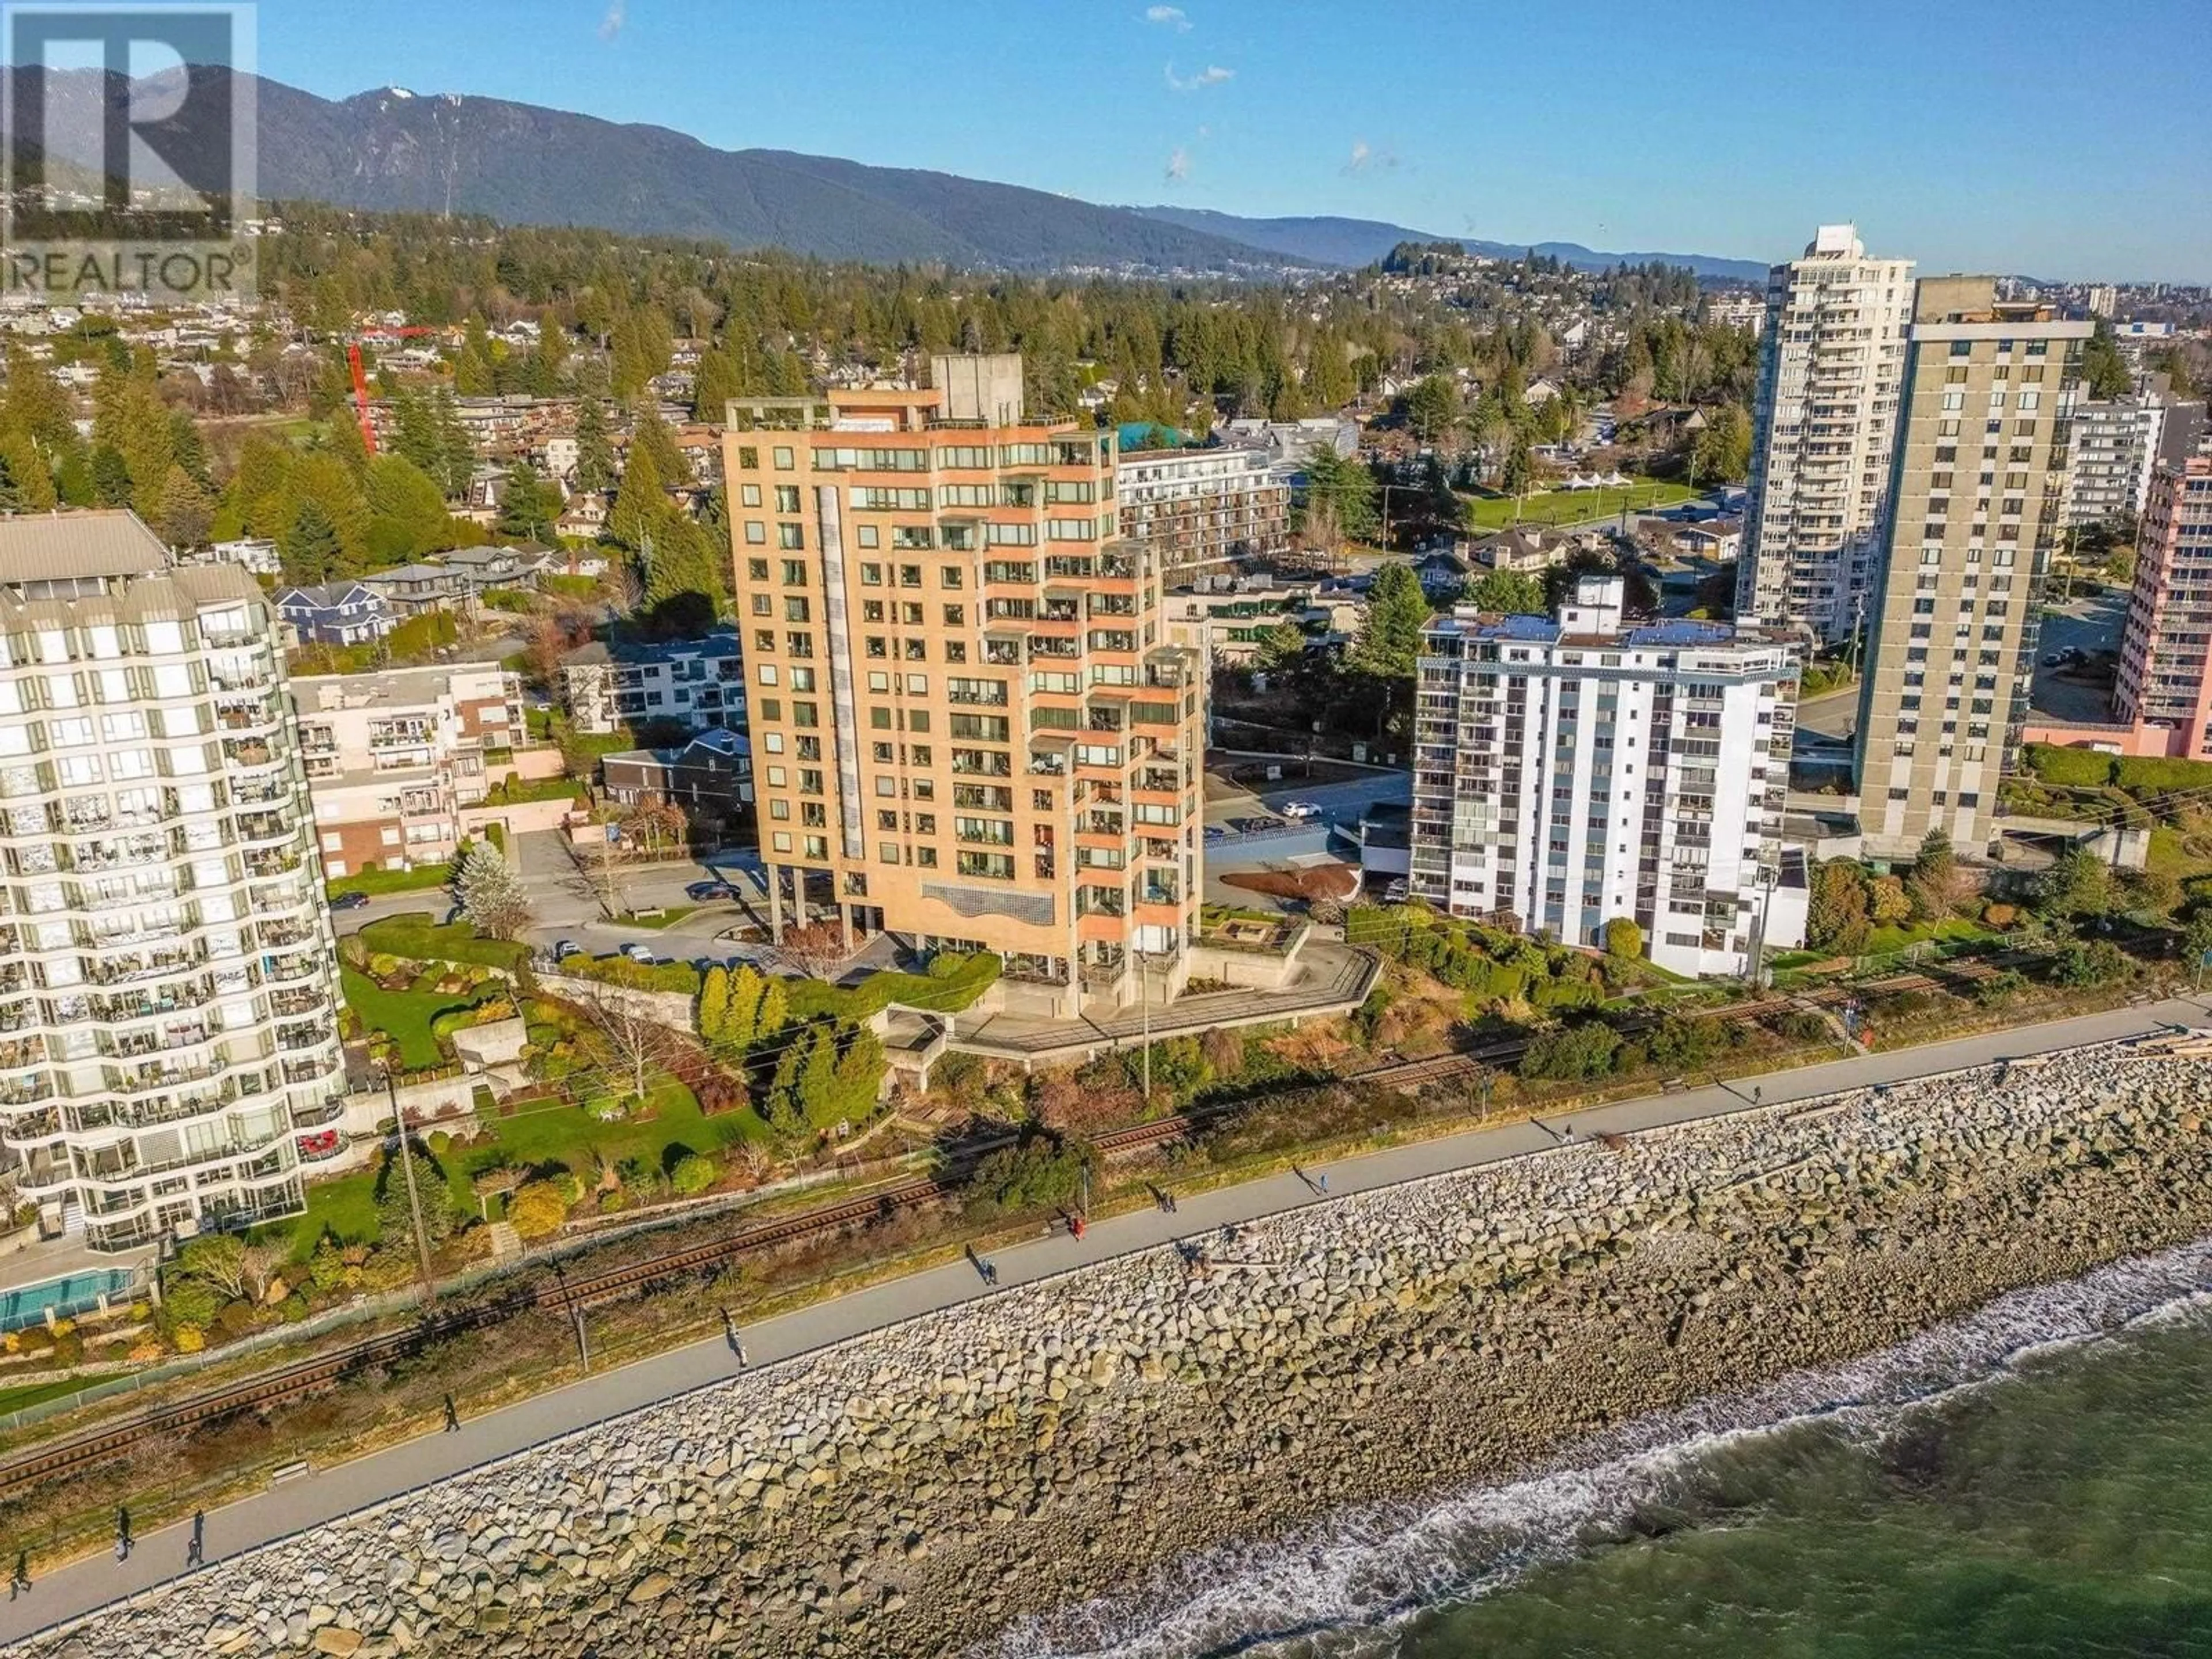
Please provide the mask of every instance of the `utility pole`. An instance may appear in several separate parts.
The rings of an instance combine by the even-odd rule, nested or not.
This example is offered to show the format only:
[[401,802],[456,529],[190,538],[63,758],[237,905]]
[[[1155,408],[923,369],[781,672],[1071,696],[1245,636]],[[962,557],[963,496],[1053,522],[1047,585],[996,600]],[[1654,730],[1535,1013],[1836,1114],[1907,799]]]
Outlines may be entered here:
[[1149,1008],[1148,985],[1143,951],[1133,946],[1132,951],[1137,963],[1139,982],[1140,1016],[1142,1023],[1142,1088],[1146,1108],[1149,1112],[1152,1085],[1152,1060],[1149,1029]]
[[398,1099],[395,1075],[388,1066],[385,1070],[388,1099],[393,1109],[398,1132],[401,1162],[426,1302],[435,1299],[436,1290],[412,1161],[406,1112]]

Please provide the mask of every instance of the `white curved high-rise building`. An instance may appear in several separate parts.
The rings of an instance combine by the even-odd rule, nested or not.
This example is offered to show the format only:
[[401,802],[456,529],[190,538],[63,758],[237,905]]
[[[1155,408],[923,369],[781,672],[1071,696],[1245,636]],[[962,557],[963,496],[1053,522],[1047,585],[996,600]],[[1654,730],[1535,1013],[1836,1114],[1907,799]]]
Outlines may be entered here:
[[233,567],[173,568],[161,542],[128,511],[0,517],[0,1151],[23,1199],[37,1205],[43,1226],[106,1251],[296,1211],[303,1203],[302,1157],[336,1150],[344,1087],[338,1039],[336,955],[273,611],[252,577]]
[[1881,544],[1913,297],[1911,260],[1869,258],[1852,225],[1822,225],[1799,259],[1774,266],[1770,273],[1746,523],[1738,571],[1737,616],[1741,621],[1802,627],[1823,638],[1842,639],[1856,623]]

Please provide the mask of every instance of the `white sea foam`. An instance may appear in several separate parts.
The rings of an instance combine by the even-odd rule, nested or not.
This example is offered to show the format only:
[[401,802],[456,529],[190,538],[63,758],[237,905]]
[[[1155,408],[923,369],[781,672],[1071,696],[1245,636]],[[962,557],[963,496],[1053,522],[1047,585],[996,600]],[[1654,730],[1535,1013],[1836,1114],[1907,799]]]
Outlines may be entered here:
[[2075,1280],[2007,1293],[1976,1312],[1875,1354],[1639,1420],[1583,1442],[1522,1480],[1472,1489],[1427,1503],[1369,1506],[1345,1511],[1283,1540],[1206,1552],[1162,1568],[1143,1587],[1016,1625],[983,1650],[1003,1659],[1174,1659],[1240,1654],[1319,1638],[1333,1655],[1389,1650],[1392,1626],[1418,1610],[1492,1592],[1540,1563],[1571,1558],[1594,1530],[1616,1527],[1679,1489],[1685,1476],[1734,1444],[1813,1422],[1874,1438],[1893,1430],[1905,1415],[1964,1390],[1989,1385],[2040,1360],[2131,1329],[2174,1325],[2212,1316],[2212,1237],[2164,1252],[2111,1264]]

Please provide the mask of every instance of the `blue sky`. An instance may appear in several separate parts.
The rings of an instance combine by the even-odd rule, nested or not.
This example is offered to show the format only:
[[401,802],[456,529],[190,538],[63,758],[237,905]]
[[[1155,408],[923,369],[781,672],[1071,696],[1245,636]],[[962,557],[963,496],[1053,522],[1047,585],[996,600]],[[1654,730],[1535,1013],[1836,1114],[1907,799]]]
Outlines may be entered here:
[[2212,281],[2212,146],[2203,135],[2212,75],[2212,4],[2206,0],[1618,0],[1184,1],[1016,0],[952,5],[918,0],[262,0],[258,31],[261,73],[331,97],[383,85],[495,95],[676,128],[722,148],[785,148],[1009,181],[1108,203],[1171,202],[1255,215],[1334,213],[1389,220],[1437,233],[1774,258],[1793,254],[1821,221],[1856,219],[1873,252],[1917,258],[1923,270],[2000,270],[2055,276]]

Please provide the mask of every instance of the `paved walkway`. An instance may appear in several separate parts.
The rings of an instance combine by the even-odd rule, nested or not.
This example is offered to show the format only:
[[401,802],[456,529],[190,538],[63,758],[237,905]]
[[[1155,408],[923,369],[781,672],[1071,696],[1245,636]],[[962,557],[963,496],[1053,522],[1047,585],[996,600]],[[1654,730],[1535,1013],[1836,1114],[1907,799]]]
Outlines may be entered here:
[[1367,952],[1310,938],[1299,956],[1299,979],[1281,991],[1244,989],[1188,994],[1146,1010],[1134,1006],[1066,1020],[1000,1012],[957,1017],[949,1045],[957,1050],[1024,1061],[1045,1061],[1072,1058],[1119,1046],[1194,1032],[1346,1011],[1362,1004],[1380,973],[1379,961]]
[[[278,1486],[208,1515],[204,1551],[210,1562],[234,1555],[603,1420],[713,1384],[746,1385],[726,1344],[717,1337],[599,1374],[441,1432]],[[1099,1220],[1080,1242],[1059,1234],[1003,1249],[994,1255],[1001,1290],[1053,1277],[1082,1266],[1330,1199],[1543,1151],[1557,1143],[1557,1131],[1538,1122],[1519,1122],[1396,1148],[1328,1166],[1328,1197],[1297,1176],[1279,1176],[1190,1197],[1172,1217],[1152,1209]],[[2212,1024],[2212,1005],[2185,999],[1816,1066],[1760,1079],[1767,1105],[2145,1033],[2167,1025]],[[783,1361],[884,1326],[946,1309],[987,1293],[969,1266],[955,1262],[746,1328],[741,1340],[750,1364]],[[10,1642],[162,1583],[182,1571],[190,1527],[182,1522],[141,1535],[127,1563],[104,1553],[44,1575],[23,1596],[0,1605],[0,1642]],[[1636,1130],[1723,1115],[1748,1105],[1749,1082],[1631,1101],[1565,1115],[1578,1135]]]

